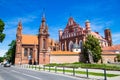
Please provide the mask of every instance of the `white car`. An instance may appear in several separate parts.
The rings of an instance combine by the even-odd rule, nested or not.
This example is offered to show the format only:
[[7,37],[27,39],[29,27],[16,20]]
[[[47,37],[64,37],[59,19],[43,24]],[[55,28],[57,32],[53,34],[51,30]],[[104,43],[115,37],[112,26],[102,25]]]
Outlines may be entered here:
[[4,63],[4,67],[10,67],[12,65],[8,62],[6,63]]

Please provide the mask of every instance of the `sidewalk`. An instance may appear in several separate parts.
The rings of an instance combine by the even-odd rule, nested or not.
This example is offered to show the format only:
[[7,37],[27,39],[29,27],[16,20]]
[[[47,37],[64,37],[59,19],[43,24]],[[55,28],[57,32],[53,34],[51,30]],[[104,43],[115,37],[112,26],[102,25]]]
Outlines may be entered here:
[[[81,77],[79,78],[83,77],[83,80],[104,80],[104,76],[99,76],[89,75],[89,78],[87,78],[86,74],[75,74],[74,78],[75,77]],[[120,76],[120,71],[106,71],[106,73],[113,74],[118,74],[119,76],[113,77],[107,77],[107,80],[120,80]],[[51,70],[50,72],[49,72],[49,68],[44,71],[43,69],[39,71],[41,71],[46,72],[58,74],[69,75],[70,76],[74,76],[72,75],[74,74],[70,73],[65,72],[65,74],[62,73],[64,72],[59,72],[59,71],[56,73],[54,73],[56,72]],[[89,69],[89,73],[90,72],[103,73],[103,70],[97,69]],[[29,69],[31,68],[22,67],[18,66],[18,67],[27,69],[32,70],[38,71],[40,69],[34,69],[36,68],[31,69],[33,68]],[[77,70],[84,71],[85,71],[85,69],[80,68]],[[64,68],[68,70],[71,68]],[[39,65],[36,66],[39,67]],[[16,65],[15,67],[17,67]],[[42,65],[41,67],[43,67]],[[46,66],[46,68],[47,68],[47,67]],[[52,67],[51,66],[51,68],[52,68]],[[60,68],[59,67],[59,69],[60,69]],[[61,67],[61,69],[62,69],[62,68]]]
[[120,76],[118,76],[116,77],[109,78],[106,80],[120,80]]

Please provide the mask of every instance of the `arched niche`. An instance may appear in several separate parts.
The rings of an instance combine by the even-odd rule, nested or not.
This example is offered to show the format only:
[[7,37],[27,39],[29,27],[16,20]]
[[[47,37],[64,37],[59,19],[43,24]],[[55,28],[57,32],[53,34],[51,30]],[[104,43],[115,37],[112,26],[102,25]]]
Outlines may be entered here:
[[73,46],[73,42],[71,40],[69,43],[69,51],[72,51]]
[[81,41],[80,39],[79,44],[80,50],[82,47],[82,39]]
[[64,44],[62,42],[62,51],[64,51]]

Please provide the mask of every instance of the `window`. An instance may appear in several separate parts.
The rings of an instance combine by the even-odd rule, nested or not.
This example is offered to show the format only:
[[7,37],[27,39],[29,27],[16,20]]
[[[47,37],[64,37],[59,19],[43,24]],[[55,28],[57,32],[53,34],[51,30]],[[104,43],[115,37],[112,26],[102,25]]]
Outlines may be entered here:
[[79,44],[80,50],[82,47],[82,39],[81,41],[80,39]]
[[44,52],[43,54],[43,58],[45,58],[46,54]]
[[32,47],[31,49],[30,47],[30,55],[32,58],[33,51]]
[[46,42],[44,38],[43,41],[43,49],[45,49]]
[[109,36],[111,36],[111,33],[109,31]]
[[74,33],[74,36],[76,36],[76,33]]
[[24,48],[24,56],[27,56],[28,54],[28,49],[26,48]]
[[47,54],[43,53],[43,62],[45,62],[45,59],[46,55]]
[[76,28],[75,31],[76,32],[79,30]]
[[67,35],[67,39],[69,37],[68,33]]

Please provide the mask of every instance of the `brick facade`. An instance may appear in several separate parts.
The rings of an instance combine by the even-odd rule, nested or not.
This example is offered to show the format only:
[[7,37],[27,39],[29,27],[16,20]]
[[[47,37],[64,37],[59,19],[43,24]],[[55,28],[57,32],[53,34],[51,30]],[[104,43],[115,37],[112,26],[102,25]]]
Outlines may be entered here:
[[22,26],[21,22],[19,22],[17,30],[16,39],[16,49],[15,64],[46,64],[50,63],[50,58],[49,58],[50,56],[48,48],[50,42],[49,41],[48,25],[47,27],[46,23],[45,18],[43,15],[40,27],[38,36],[32,35],[26,35],[22,34]]
[[[22,34],[22,23],[20,22],[19,21],[17,30],[16,39],[16,49],[15,60],[15,64],[41,64],[58,63],[65,63],[80,62],[78,61],[83,60],[83,57],[80,56],[83,54],[80,54],[82,47],[82,43],[86,40],[86,36],[89,34],[93,35],[94,36],[99,39],[101,47],[103,48],[107,46],[111,46],[112,44],[112,42],[110,30],[105,30],[105,38],[102,37],[98,32],[94,32],[91,30],[90,23],[88,20],[85,23],[85,28],[83,28],[78,24],[77,24],[71,16],[68,21],[68,22],[64,31],[60,30],[59,31],[59,42],[55,42],[54,40],[49,38],[48,27],[46,24],[46,20],[44,15],[42,18],[41,24],[40,26],[38,35],[28,35]],[[112,58],[110,55],[102,55],[103,59],[106,59],[107,57]],[[57,51],[55,52],[50,52],[52,51]],[[73,51],[77,52],[79,53],[74,53],[75,52]],[[73,49],[74,47],[74,50]]]

